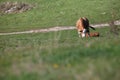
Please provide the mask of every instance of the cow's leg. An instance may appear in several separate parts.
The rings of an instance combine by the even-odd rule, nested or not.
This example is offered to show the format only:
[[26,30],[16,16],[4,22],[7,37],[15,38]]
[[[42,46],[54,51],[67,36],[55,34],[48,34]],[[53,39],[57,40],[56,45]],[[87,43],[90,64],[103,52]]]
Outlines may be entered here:
[[90,37],[90,32],[86,33],[88,34],[88,37]]
[[81,32],[79,30],[78,33],[79,37],[81,37]]

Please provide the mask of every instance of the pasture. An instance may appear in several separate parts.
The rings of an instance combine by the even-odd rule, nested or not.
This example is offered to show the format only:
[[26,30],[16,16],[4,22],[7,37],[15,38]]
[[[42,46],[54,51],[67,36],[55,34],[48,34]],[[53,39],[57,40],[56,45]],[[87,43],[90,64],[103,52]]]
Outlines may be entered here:
[[119,45],[120,40],[120,36],[118,35],[110,34],[109,29],[110,28],[103,28],[99,29],[96,29],[101,33],[101,37],[95,38],[86,38],[82,39],[78,38],[78,36],[76,30],[63,31],[55,32],[32,34],[14,35],[4,36],[0,36],[0,79],[3,80],[54,80],[119,80],[120,78],[120,57],[119,59],[120,53],[120,43]]
[[[86,38],[79,38],[76,30],[67,30],[55,32],[39,33],[24,34],[10,35],[0,35],[0,80],[119,80],[120,78],[120,57],[119,59],[120,53],[120,36],[110,32],[110,27],[103,28],[95,28],[100,33],[100,37]],[[14,1],[19,1],[37,5],[32,9],[23,13],[11,14],[0,14],[0,32],[8,32],[21,31],[35,29],[47,28],[57,26],[74,26],[76,21],[79,17],[84,16],[89,17],[90,23],[94,24],[95,23],[99,23],[108,22],[112,20],[120,20],[119,0],[92,0],[93,1],[85,0],[11,0]],[[9,0],[0,0],[0,3],[4,2]],[[115,14],[113,19],[111,12]],[[93,30],[90,31],[94,32]]]
[[[35,29],[45,28],[57,26],[74,26],[76,21],[77,21],[79,17],[83,17],[83,16],[87,17],[90,21],[91,24],[98,23],[103,23],[111,21],[109,20],[113,20],[112,17],[112,12],[114,15],[115,20],[120,19],[120,12],[119,5],[120,7],[119,0],[110,0],[112,1],[106,0],[91,0],[93,1],[87,0],[33,0],[13,0],[10,2],[14,2],[16,1],[21,2],[28,3],[35,6],[34,8],[25,12],[16,14],[4,14],[6,15],[0,14],[0,32],[6,32],[19,31]],[[0,0],[0,3],[5,2],[10,0]]]

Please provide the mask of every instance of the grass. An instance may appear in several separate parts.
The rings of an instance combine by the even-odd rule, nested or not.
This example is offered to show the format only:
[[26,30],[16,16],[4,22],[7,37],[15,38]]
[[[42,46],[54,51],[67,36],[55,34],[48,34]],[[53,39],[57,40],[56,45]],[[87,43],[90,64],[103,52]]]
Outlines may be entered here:
[[[0,36],[0,80],[119,80],[120,78],[120,57],[119,59],[120,53],[119,55],[120,49],[119,51],[120,46],[119,41],[120,43],[120,35],[116,35],[109,32],[110,28],[103,28],[99,29],[98,27],[97,31],[100,32],[101,37],[95,38],[78,38],[77,31],[75,30],[69,30],[54,32],[43,33],[39,33],[33,34],[35,33],[28,34],[12,35],[4,36]],[[55,26],[74,26],[76,21],[79,17],[85,16],[89,18],[91,24],[92,23],[99,23],[108,22],[112,20],[113,20],[111,12],[115,14],[114,20],[116,20],[120,18],[119,0],[110,0],[112,1],[106,0],[91,0],[93,1],[87,0],[12,0],[13,2],[15,1],[24,2],[36,5],[34,9],[28,11],[23,13],[13,14],[6,14],[2,15],[0,12],[0,32],[6,32],[21,31],[34,29],[47,28]],[[10,0],[0,0],[0,3],[5,2]]]
[[120,66],[119,51],[120,44],[119,46],[120,36],[118,35],[110,34],[109,32],[109,28],[104,28],[100,29],[96,29],[101,33],[101,36],[97,38],[86,38],[82,39],[78,37],[76,30],[62,31],[56,32],[52,32],[41,34],[40,33],[34,34],[24,34],[18,35],[0,36],[0,79],[3,80],[41,80],[91,80],[120,80],[120,75],[119,77],[120,72],[119,68]]
[[[91,0],[93,1],[87,0],[79,0],[81,1],[75,0],[40,0],[12,0],[12,2],[16,1],[20,2],[24,2],[36,5],[34,9],[28,11],[23,13],[13,14],[9,14],[1,15],[0,18],[0,32],[4,32],[21,31],[35,29],[45,28],[57,26],[74,26],[78,18],[84,16],[88,17],[91,23],[100,23],[107,22],[113,19],[111,17],[111,13],[112,11],[115,15],[115,20],[119,19],[120,13],[119,6],[119,0],[110,0],[112,1],[106,0]],[[0,3],[5,2],[10,0],[0,0]]]

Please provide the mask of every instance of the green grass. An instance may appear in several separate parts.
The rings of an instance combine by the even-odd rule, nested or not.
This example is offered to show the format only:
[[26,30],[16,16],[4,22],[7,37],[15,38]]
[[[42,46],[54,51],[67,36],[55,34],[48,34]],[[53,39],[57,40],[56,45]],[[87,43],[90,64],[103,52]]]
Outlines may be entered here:
[[120,35],[118,35],[110,34],[109,29],[110,28],[104,28],[100,29],[96,29],[101,33],[101,36],[97,38],[82,38],[84,39],[78,38],[78,36],[76,30],[62,31],[56,32],[42,33],[44,34],[39,33],[35,34],[24,34],[18,35],[0,36],[0,80],[119,80],[120,78],[120,68],[119,70],[120,64],[120,57],[119,59],[120,53],[119,55],[120,49],[120,43],[119,45],[120,39]]
[[[0,18],[0,32],[4,32],[21,31],[35,29],[45,28],[57,26],[75,26],[75,23],[79,17],[81,17],[85,16],[89,19],[91,23],[100,23],[107,22],[113,19],[111,17],[111,13],[112,11],[115,15],[115,20],[118,19],[120,19],[120,8],[119,10],[120,3],[119,5],[120,1],[118,0],[110,0],[112,1],[106,0],[91,0],[93,1],[87,0],[48,0],[50,1],[46,0],[12,0],[12,2],[16,1],[29,3],[32,4],[36,5],[34,9],[28,11],[23,13],[13,14],[9,14],[1,15]],[[5,2],[10,0],[0,0],[0,3]]]
[[[75,30],[62,31],[54,32],[30,34],[11,35],[5,36],[0,36],[0,80],[119,80],[120,78],[120,57],[119,59],[120,53],[120,43],[119,45],[120,39],[120,35],[115,35],[109,32],[109,28],[105,28],[99,29],[98,27],[97,31],[100,32],[101,37],[95,38],[78,38],[77,31]],[[34,29],[47,28],[57,26],[74,26],[76,21],[79,17],[86,16],[90,21],[90,23],[100,23],[107,22],[113,20],[111,16],[111,12],[115,14],[114,20],[120,19],[120,11],[119,7],[120,5],[120,1],[118,0],[91,0],[93,1],[87,0],[12,0],[13,2],[15,1],[24,2],[36,5],[34,9],[28,11],[23,13],[13,14],[8,14],[2,15],[0,12],[0,32],[4,32],[21,31]],[[0,3],[5,2],[10,0],[0,0]]]

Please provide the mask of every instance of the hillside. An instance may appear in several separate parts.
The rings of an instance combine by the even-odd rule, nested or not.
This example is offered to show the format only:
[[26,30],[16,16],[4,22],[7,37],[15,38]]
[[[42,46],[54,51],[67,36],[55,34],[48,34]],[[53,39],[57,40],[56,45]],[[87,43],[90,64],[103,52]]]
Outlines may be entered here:
[[[120,20],[120,8],[119,10],[120,4],[120,0],[10,0],[0,0],[0,33],[4,32],[7,33],[16,32],[31,31],[30,33],[24,34],[0,35],[0,80],[120,80],[120,30],[120,25],[116,27],[111,21]],[[103,26],[105,28],[96,28],[96,31],[90,30],[92,32],[100,32],[100,37],[79,38],[76,30],[74,29],[70,30],[54,31],[43,33],[34,33],[34,30],[38,30],[42,29],[46,30],[49,28],[59,26],[64,27],[68,27],[72,26],[74,27],[77,19],[82,16],[86,16],[90,21],[91,24],[111,22],[111,25],[107,27]],[[6,3],[10,6],[7,8]],[[113,26],[117,28],[111,27]]]
[[[3,14],[1,12],[0,21],[0,32],[4,32],[21,31],[34,29],[49,28],[47,27],[64,26],[75,26],[75,23],[79,17],[81,17],[85,16],[89,19],[91,24],[96,23],[103,23],[108,22],[112,20],[112,15],[114,15],[114,20],[119,20],[120,18],[120,12],[119,8],[120,4],[119,5],[119,0],[110,0],[112,1],[106,0],[91,0],[93,1],[87,0],[48,0],[50,1],[46,0],[13,0],[10,2],[21,2],[25,4],[28,4],[33,6],[35,7],[27,11],[21,13]],[[9,0],[0,0],[0,4],[2,4],[6,2],[9,2]]]

